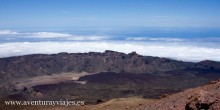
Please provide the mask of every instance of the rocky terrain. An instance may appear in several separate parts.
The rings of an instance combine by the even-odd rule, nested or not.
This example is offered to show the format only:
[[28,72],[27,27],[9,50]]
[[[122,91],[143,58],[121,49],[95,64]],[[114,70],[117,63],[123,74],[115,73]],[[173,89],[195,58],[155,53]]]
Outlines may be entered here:
[[138,54],[134,52],[127,54],[108,50],[103,53],[96,52],[82,53],[68,53],[50,54],[52,55],[45,54],[41,54],[29,55],[14,57],[4,58],[0,58],[0,69],[1,81],[6,80],[11,80],[21,78],[26,78],[44,75],[59,74],[65,72],[75,72],[79,73],[82,72],[93,73],[106,72],[125,73],[123,72],[130,73],[152,73],[164,71],[177,70],[189,68],[195,69],[214,70],[220,70],[220,63],[212,61],[204,61],[197,63],[178,61],[165,58],[138,55]]
[[49,55],[43,54],[30,55],[14,57],[4,58],[0,58],[0,70],[1,80],[11,80],[19,78],[26,78],[44,75],[58,74],[64,72],[85,72],[90,73],[109,72],[124,73],[122,72],[135,73],[153,73],[159,71],[166,71],[179,69],[191,66],[194,64],[190,63],[172,60],[164,58],[145,56],[138,55],[137,53],[133,52],[129,54],[120,53],[120,52],[109,51],[105,51],[104,53],[93,52],[85,53],[62,53]]
[[[95,104],[100,101],[103,102],[115,102],[114,99],[121,99],[126,100],[132,97],[138,97],[137,101],[144,100],[152,101],[168,95],[183,91],[190,88],[201,86],[209,82],[220,78],[220,62],[210,61],[206,60],[197,63],[193,62],[184,62],[171,59],[139,55],[134,52],[127,54],[108,50],[102,53],[97,52],[81,53],[70,53],[48,54],[38,54],[4,58],[0,58],[0,97],[12,100],[57,100],[61,99],[78,100],[84,100],[87,105]],[[144,105],[139,108],[142,109],[148,109],[149,105]],[[157,109],[157,105],[151,104],[151,108]],[[197,99],[192,97],[188,103],[192,100]],[[188,104],[189,109],[193,104]],[[137,102],[134,106],[135,108],[138,104]],[[160,107],[158,103],[158,107]]]
[[139,97],[121,98],[112,99],[108,101],[92,105],[76,106],[67,106],[69,107],[61,106],[6,106],[4,105],[4,101],[2,98],[0,101],[0,108],[4,108],[4,110],[15,110],[13,109],[20,110],[219,110],[220,108],[220,78],[219,80],[213,81],[212,81],[208,84],[207,85],[195,88],[188,89],[178,93],[169,95],[164,95],[159,99],[144,99]]
[[144,105],[141,106],[136,109],[139,110],[185,110],[219,110],[220,108],[220,80],[216,80],[218,81],[213,81],[209,84],[208,85],[192,89],[189,89],[179,93],[173,95],[167,96],[167,97],[150,104]]

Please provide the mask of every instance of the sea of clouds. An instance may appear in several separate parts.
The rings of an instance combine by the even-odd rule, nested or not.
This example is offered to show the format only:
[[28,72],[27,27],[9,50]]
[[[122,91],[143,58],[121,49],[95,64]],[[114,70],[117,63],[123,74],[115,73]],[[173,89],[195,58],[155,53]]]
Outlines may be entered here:
[[[193,41],[190,41],[186,39],[176,38],[162,38],[130,37],[126,37],[122,40],[115,40],[115,36],[105,35],[73,35],[68,33],[46,32],[17,32],[10,30],[0,30],[0,40],[5,41],[0,43],[0,58],[6,57],[40,53],[45,54],[49,54],[63,52],[75,53],[78,52],[103,52],[106,50],[110,50],[128,53],[135,51],[139,54],[149,56],[154,56],[170,58],[180,60],[198,62],[196,61],[209,60],[220,61],[220,47],[218,47],[218,42],[209,42],[197,40]],[[30,39],[40,39],[35,41],[30,41]],[[19,39],[26,39],[20,41]]]

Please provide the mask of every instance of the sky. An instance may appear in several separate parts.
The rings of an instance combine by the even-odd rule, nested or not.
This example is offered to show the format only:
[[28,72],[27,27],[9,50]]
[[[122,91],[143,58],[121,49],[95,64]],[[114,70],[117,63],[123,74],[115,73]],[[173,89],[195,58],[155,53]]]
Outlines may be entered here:
[[164,57],[179,60],[196,62],[204,60],[209,60],[220,61],[220,0],[0,0],[0,58],[32,54],[52,54],[62,52],[76,53],[77,52],[103,52],[106,50],[110,50],[128,53],[135,51],[140,55]]
[[220,12],[219,14],[220,6],[220,0],[0,0],[0,28],[11,27],[124,27],[128,26],[133,27],[216,27],[220,27]]

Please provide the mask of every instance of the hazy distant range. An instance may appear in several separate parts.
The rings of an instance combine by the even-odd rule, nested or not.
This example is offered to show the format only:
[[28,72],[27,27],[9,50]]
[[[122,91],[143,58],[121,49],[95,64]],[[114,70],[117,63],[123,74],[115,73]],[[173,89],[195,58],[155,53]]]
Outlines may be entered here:
[[192,61],[211,60],[220,61],[220,29],[214,28],[145,28],[124,27],[110,28],[96,28],[92,27],[82,28],[70,27],[60,28],[56,28],[10,28],[0,29],[0,58],[6,57],[22,55],[31,54],[37,54],[39,53],[46,54],[64,52],[74,53],[79,52],[102,52],[106,50],[112,50],[126,53],[130,53],[131,51],[135,51],[139,54],[149,56],[154,56],[165,57],[180,60],[188,61]]

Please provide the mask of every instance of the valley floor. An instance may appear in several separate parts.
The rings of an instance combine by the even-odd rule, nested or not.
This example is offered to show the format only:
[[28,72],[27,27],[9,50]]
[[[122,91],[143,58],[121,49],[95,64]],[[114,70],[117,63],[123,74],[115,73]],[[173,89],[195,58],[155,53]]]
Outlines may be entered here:
[[127,98],[122,98],[112,99],[108,101],[93,105],[75,106],[70,106],[66,107],[60,106],[53,106],[55,107],[49,106],[44,107],[40,106],[30,106],[26,107],[22,106],[7,106],[3,104],[4,102],[2,98],[0,108],[6,110],[15,110],[13,109],[20,110],[71,110],[199,110],[203,109],[208,110],[219,110],[220,108],[220,80],[216,80],[218,81],[213,81],[211,82],[207,85],[200,87],[185,90],[185,91],[175,94],[166,96],[162,98],[157,100],[145,99],[135,97]]

